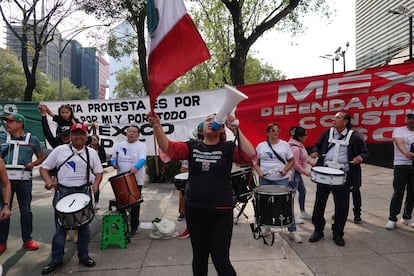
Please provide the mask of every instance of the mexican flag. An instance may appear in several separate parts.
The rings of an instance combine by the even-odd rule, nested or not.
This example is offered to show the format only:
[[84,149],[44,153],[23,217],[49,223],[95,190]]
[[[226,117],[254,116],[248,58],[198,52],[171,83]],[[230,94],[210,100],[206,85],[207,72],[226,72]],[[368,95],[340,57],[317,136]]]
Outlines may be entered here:
[[209,52],[193,21],[187,13],[183,0],[148,0],[147,5],[147,10],[148,30],[150,35],[149,46],[148,69],[149,84],[150,104],[152,109],[157,98],[168,85],[193,67],[210,58]]

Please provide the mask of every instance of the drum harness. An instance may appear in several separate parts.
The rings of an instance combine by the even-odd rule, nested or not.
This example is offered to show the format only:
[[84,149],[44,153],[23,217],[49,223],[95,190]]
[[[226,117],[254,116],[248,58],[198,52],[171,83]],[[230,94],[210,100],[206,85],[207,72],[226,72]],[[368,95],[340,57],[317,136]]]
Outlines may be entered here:
[[21,179],[9,179],[12,180],[24,180],[23,177],[24,176],[23,171],[30,171],[30,176],[31,174],[31,170],[26,170],[24,166],[25,165],[20,165],[18,164],[19,154],[19,149],[21,145],[27,146],[31,146],[29,142],[31,137],[31,133],[27,133],[18,139],[12,140],[11,137],[10,133],[7,132],[6,141],[7,145],[5,149],[0,153],[2,159],[3,159],[12,151],[13,151],[13,155],[12,164],[7,164],[6,166],[6,170],[18,170],[22,172],[22,174]]
[[[82,190],[86,187],[90,187],[85,191],[91,196],[91,199],[93,199],[93,193],[91,193],[91,188],[90,190],[91,183],[89,183],[90,175],[91,170],[89,162],[90,161],[89,152],[86,145],[85,148],[84,146],[85,150],[87,159],[86,160],[78,153],[74,151],[71,144],[67,144],[72,152],[72,154],[63,162],[57,167],[56,171],[56,175],[57,183],[58,181],[58,172],[62,166],[74,156],[77,155],[87,164],[87,168],[86,175],[87,173],[87,178],[86,178],[88,183],[83,185],[79,187],[69,187],[59,184],[58,182],[56,190],[58,194],[58,197],[60,200],[61,196],[61,192],[59,188],[66,187],[64,188],[69,188],[75,190]],[[92,174],[96,175],[94,174],[92,170]],[[69,194],[73,193],[72,191],[71,193],[67,193]]]
[[333,160],[325,160],[324,165],[328,167],[345,171],[345,164],[341,163],[338,162],[339,153],[340,147],[341,145],[348,146],[351,136],[354,131],[350,129],[348,131],[346,136],[339,134],[342,136],[338,139],[334,139],[334,127],[330,128],[330,129],[328,141],[330,143],[327,149],[327,153],[328,152],[333,148],[334,148],[333,156]]

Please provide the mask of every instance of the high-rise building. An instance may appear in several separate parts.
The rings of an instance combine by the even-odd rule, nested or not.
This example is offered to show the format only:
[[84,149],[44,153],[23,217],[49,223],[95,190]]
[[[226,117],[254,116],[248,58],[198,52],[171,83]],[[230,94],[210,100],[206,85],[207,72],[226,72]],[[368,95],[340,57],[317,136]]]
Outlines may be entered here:
[[[67,41],[63,40],[61,34],[56,31],[52,41],[45,45],[40,54],[38,62],[38,69],[51,77],[53,81],[59,81],[59,68],[60,60],[62,60],[62,77],[70,79],[71,65],[71,60],[70,56],[71,50],[71,45],[67,45]],[[6,47],[10,50],[21,60],[22,58],[22,46],[21,42],[14,34],[10,28],[7,28],[6,35],[7,33]],[[34,56],[34,50],[29,47],[28,50],[28,63],[31,67]],[[12,27],[20,36],[22,33],[24,28],[20,25],[12,25]],[[28,45],[33,45],[34,41],[33,37],[28,36]]]
[[98,66],[99,70],[98,79],[98,99],[105,99],[106,93],[108,87],[109,75],[109,63],[101,56],[97,56],[98,62]]
[[[114,98],[114,90],[117,84],[116,78],[117,74],[120,70],[124,69],[128,70],[132,68],[133,61],[138,59],[136,51],[130,55],[126,55],[119,58],[114,58],[110,56],[109,61],[110,64],[109,69],[109,99]],[[123,41],[129,37],[135,35],[133,29],[129,22],[125,21],[111,30],[111,35],[116,37],[117,41]]]
[[404,55],[403,59],[408,59],[408,55],[410,16],[412,17],[414,12],[414,1],[375,0],[356,0],[356,69],[366,68],[388,64],[396,58]]

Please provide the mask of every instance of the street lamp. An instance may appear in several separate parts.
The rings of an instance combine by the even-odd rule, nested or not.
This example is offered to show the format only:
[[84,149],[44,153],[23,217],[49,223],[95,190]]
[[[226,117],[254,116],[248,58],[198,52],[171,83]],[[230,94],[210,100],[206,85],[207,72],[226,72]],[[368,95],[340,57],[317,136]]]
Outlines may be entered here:
[[318,56],[321,58],[328,59],[332,61],[332,73],[335,73],[335,67],[334,62],[339,60],[340,58],[340,57],[337,53],[334,57],[332,54],[326,54],[323,56]]
[[346,42],[346,49],[341,51],[341,49],[343,48],[339,47],[338,48],[335,52],[335,54],[340,56],[341,58],[342,56],[343,62],[343,70],[345,73],[346,69],[345,54],[348,49],[349,45],[349,42]]
[[403,15],[407,17],[408,17],[409,27],[409,41],[408,45],[409,49],[409,59],[405,61],[412,61],[413,59],[412,43],[413,39],[413,28],[412,23],[413,15],[411,11],[406,7],[402,5],[400,5],[394,10],[388,10],[388,13],[399,15]]

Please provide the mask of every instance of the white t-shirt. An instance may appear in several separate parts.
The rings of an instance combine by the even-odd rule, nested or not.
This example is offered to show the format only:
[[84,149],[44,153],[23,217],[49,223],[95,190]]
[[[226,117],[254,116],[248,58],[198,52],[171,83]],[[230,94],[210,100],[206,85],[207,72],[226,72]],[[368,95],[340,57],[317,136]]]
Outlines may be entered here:
[[[279,180],[288,178],[289,176],[288,174],[284,176],[280,173],[274,171],[278,168],[283,169],[286,165],[280,161],[277,157],[273,152],[266,141],[265,141],[258,144],[256,148],[257,155],[260,161],[260,167],[263,173],[272,172],[265,176],[266,179],[274,181],[275,180]],[[289,160],[294,157],[289,145],[286,141],[280,140],[277,144],[271,145],[274,151],[285,161]]]
[[[87,155],[84,147],[82,150],[78,151],[75,148],[71,147],[67,144],[56,147],[40,165],[40,167],[49,170],[60,167],[60,168],[57,174],[58,183],[67,187],[78,187],[87,184],[86,177],[87,179],[87,165],[85,161],[87,161]],[[103,173],[103,169],[98,155],[96,151],[90,148],[88,148],[90,167],[91,170],[89,174],[89,182],[93,183],[95,179],[95,175],[93,174]],[[70,157],[73,153],[74,155]]]
[[[398,127],[394,129],[392,134],[392,138],[394,138],[398,137],[403,139],[405,148],[406,148],[409,152],[411,148],[411,144],[414,143],[414,131],[410,131],[407,127],[408,126],[401,126],[403,127]],[[410,165],[412,164],[412,160],[408,159],[397,147],[395,143],[393,143],[394,145],[394,165]]]
[[[146,144],[139,141],[139,140],[133,143],[128,143],[128,141],[124,141],[119,143],[114,146],[113,152],[112,159],[117,160],[119,166],[117,172],[119,174],[130,171],[131,168],[134,167],[138,160],[142,159],[146,160],[147,150]],[[135,177],[139,186],[144,186],[144,166],[135,174]]]

